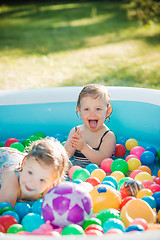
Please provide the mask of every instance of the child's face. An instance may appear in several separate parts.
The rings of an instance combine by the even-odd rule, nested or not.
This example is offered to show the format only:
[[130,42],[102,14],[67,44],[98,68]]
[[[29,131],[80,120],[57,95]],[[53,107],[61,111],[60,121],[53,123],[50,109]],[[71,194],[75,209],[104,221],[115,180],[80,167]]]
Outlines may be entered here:
[[82,120],[87,127],[92,131],[97,131],[103,124],[105,120],[107,112],[107,105],[105,100],[100,98],[101,97],[96,98],[90,97],[88,96],[81,99],[81,105],[79,111],[82,117]]
[[50,189],[53,185],[54,180],[53,177],[53,168],[49,165],[43,164],[45,163],[40,163],[37,161],[36,161],[34,157],[30,157],[30,158],[24,160],[22,167],[23,170],[22,171],[20,175],[20,185],[22,193],[28,196],[35,196],[35,195],[43,193],[45,191]]

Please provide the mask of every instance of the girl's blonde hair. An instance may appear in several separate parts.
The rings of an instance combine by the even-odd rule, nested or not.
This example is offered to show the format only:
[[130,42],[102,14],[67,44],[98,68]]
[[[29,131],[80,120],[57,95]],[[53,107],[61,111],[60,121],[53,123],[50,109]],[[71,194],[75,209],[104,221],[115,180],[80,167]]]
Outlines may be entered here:
[[39,163],[43,163],[49,165],[53,168],[53,171],[55,182],[53,185],[57,184],[64,180],[65,180],[66,174],[69,168],[69,164],[70,162],[67,153],[65,149],[60,142],[52,137],[48,137],[43,139],[35,141],[30,147],[30,149],[26,157],[25,156],[26,160],[31,157],[34,157]]
[[[91,84],[84,86],[80,93],[78,99],[77,103],[77,107],[80,108],[81,102],[81,100],[85,97],[89,97],[87,96],[91,97],[95,98],[95,99],[99,97],[100,98],[104,99],[106,102],[106,106],[108,107],[106,108],[111,107],[110,99],[111,101],[110,95],[108,89],[104,86],[100,84]],[[110,121],[110,114],[108,117]],[[76,110],[76,114],[78,115],[78,113]]]

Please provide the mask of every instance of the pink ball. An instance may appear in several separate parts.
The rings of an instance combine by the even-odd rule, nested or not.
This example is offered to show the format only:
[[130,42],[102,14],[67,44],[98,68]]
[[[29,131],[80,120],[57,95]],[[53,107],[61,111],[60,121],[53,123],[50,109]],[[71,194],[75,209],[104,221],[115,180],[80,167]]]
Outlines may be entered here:
[[132,171],[130,175],[130,177],[134,179],[137,174],[143,171],[141,170],[135,169],[137,170]]
[[118,157],[123,157],[124,156],[126,152],[126,148],[121,144],[116,144],[114,156],[120,158]]
[[69,170],[68,175],[69,173],[69,177],[72,181],[72,178],[73,174],[76,170],[82,168],[79,166],[72,166]]
[[140,158],[141,154],[146,151],[145,150],[143,147],[139,146],[136,146],[132,148],[130,152],[130,154],[136,155],[140,160]]
[[149,187],[148,185],[148,189],[150,189],[153,193],[158,192],[160,192],[160,185],[155,183],[152,183]]
[[153,185],[153,182],[149,180],[143,180],[142,182],[144,186],[144,187],[148,189],[148,188],[152,183]]
[[113,159],[111,158],[108,158],[104,159],[101,163],[101,169],[105,171],[106,172],[111,172],[111,165],[113,161]]
[[147,230],[148,226],[148,224],[146,220],[142,218],[135,218],[129,225],[129,226],[134,225],[140,225],[145,229],[143,230]]
[[5,147],[10,147],[11,144],[15,142],[20,142],[15,138],[9,138],[5,143]]
[[131,158],[137,158],[137,156],[132,154],[128,155],[125,159],[125,161],[129,162],[127,161]]

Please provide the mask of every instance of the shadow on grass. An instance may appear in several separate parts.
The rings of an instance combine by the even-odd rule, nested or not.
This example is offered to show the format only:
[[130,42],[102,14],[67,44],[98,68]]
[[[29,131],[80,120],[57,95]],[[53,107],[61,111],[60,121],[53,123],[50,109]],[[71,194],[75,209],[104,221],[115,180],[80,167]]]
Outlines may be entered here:
[[[117,3],[110,3],[101,1],[103,2],[98,2],[58,4],[54,4],[27,5],[17,7],[1,14],[0,17],[0,30],[1,34],[0,43],[0,51],[5,49],[10,50],[18,49],[24,53],[22,54],[31,54],[42,55],[61,51],[72,50],[88,47],[97,46],[104,44],[114,43],[137,38],[132,36],[132,31],[137,28],[136,22],[128,22],[126,19],[126,12],[123,4]],[[152,37],[137,37],[151,44],[157,44],[159,40],[159,34]],[[88,43],[88,39],[97,37],[103,38],[102,42],[96,42],[96,38],[92,43]],[[131,29],[131,35],[124,35],[123,31],[127,29]]]

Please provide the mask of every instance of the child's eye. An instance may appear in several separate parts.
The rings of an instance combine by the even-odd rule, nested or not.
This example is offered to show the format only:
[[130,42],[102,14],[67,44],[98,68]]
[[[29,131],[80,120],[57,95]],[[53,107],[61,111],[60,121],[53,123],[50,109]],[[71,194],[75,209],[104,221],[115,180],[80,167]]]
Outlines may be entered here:
[[88,108],[84,108],[84,111],[88,111],[90,109]]
[[28,171],[28,174],[31,175],[32,175],[32,171]]
[[102,109],[100,108],[96,108],[97,111],[100,111]]
[[40,179],[40,182],[43,183],[46,181],[44,179]]

